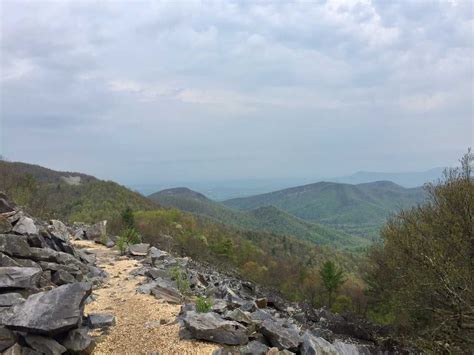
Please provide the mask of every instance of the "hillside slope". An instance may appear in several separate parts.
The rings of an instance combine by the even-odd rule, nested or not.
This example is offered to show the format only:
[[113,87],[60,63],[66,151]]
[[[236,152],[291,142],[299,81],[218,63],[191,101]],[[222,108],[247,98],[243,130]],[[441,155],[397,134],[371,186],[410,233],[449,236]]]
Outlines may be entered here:
[[186,188],[175,188],[161,191],[150,195],[149,198],[163,206],[175,208],[201,216],[216,222],[244,229],[258,231],[264,231],[282,235],[291,235],[303,240],[307,240],[322,245],[326,244],[336,246],[342,248],[354,248],[368,246],[368,241],[358,237],[354,237],[343,232],[339,231],[314,223],[310,223],[271,206],[264,206],[248,211],[239,211],[225,206],[220,203],[210,200],[204,195]]
[[145,197],[111,181],[103,181],[91,176],[79,173],[55,171],[36,165],[14,162],[0,161],[0,190],[6,191],[17,203],[24,206],[34,214],[46,218],[56,218],[71,221],[92,222],[102,219],[109,219],[115,216],[128,206],[135,210],[148,210],[158,207]]
[[424,200],[424,191],[420,188],[407,189],[386,180],[377,182],[354,185],[329,182],[323,182],[281,190],[270,193],[244,198],[233,199],[222,202],[226,206],[243,210],[250,210],[265,206],[273,206],[306,221],[322,223],[333,226],[337,226],[351,231],[375,228],[383,223],[389,215],[401,209],[415,205]]

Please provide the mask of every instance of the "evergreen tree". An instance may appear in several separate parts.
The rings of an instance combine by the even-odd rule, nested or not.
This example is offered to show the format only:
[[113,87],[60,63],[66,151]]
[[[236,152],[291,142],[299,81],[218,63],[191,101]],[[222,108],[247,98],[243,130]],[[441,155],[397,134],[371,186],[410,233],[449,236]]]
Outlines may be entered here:
[[323,265],[320,271],[320,274],[325,291],[327,292],[328,300],[327,304],[330,309],[333,303],[334,297],[335,294],[345,281],[344,273],[342,269],[337,266],[333,261],[326,261]]

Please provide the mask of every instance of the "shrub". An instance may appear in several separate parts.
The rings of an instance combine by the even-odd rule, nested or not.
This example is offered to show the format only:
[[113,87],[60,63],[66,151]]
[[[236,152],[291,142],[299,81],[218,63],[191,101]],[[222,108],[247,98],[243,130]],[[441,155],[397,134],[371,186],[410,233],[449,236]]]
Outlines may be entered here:
[[127,228],[122,231],[116,243],[117,247],[122,255],[125,254],[126,251],[129,245],[137,244],[141,242],[141,237],[138,233],[134,228]]
[[117,241],[116,244],[116,245],[119,250],[121,255],[124,255],[127,249],[128,245],[127,241],[126,240],[123,236],[120,236]]
[[188,294],[190,291],[190,285],[188,280],[188,276],[186,272],[178,267],[175,267],[170,270],[170,274],[171,276],[176,282],[178,290],[184,295]]
[[338,296],[337,296],[332,306],[331,310],[335,313],[342,313],[350,311],[352,311],[353,305],[352,306],[352,301],[350,297],[345,295],[340,295]]
[[212,300],[204,297],[199,296],[196,301],[196,311],[199,313],[206,313],[210,311],[213,305]]

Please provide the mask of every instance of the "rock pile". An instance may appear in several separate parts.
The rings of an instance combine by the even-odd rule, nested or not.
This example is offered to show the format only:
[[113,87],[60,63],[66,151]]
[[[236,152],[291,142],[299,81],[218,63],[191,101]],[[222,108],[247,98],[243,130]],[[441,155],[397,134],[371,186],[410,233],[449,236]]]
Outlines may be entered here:
[[89,323],[83,313],[85,303],[93,288],[98,286],[107,275],[95,265],[95,257],[81,250],[76,250],[71,243],[72,236],[69,229],[61,221],[53,220],[48,223],[33,219],[14,205],[5,195],[0,193],[0,351],[9,354],[35,354],[90,353],[93,348],[93,342],[86,327]]
[[[213,270],[187,258],[178,258],[154,247],[142,244],[137,254],[134,248],[130,254],[142,261],[142,267],[134,270],[129,277],[146,276],[147,280],[138,287],[138,292],[152,295],[170,303],[184,303],[178,319],[181,325],[181,337],[187,339],[198,339],[218,343],[224,345],[219,354],[274,354],[278,353],[321,354],[367,354],[384,349],[376,344],[375,330],[359,323],[355,319],[351,321],[324,309],[308,311],[301,304],[288,302],[274,293],[261,289],[255,284]],[[208,310],[200,310],[197,304],[204,299],[213,301]]]

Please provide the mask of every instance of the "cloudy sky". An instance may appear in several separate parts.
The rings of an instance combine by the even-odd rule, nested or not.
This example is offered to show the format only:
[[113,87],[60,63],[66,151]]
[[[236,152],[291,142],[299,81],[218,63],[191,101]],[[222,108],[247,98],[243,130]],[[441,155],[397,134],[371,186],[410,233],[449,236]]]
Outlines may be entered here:
[[1,0],[1,130],[0,153],[10,159],[35,163],[56,169],[79,171],[129,184],[167,181],[214,180],[274,177],[278,178],[345,175],[359,170],[392,171],[421,170],[454,163],[473,141],[474,21],[472,1],[309,1],[182,1],[16,1]]

